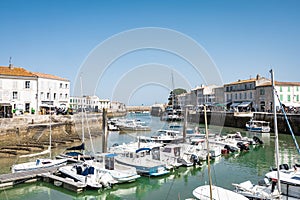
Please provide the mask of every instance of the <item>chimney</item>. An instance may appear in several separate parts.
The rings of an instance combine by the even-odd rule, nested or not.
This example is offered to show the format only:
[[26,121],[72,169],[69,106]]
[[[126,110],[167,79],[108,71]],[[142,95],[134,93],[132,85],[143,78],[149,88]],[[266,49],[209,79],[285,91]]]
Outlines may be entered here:
[[10,57],[9,62],[9,69],[13,69],[13,65],[11,61],[12,59],[12,57]]
[[256,79],[257,80],[259,80],[261,78],[259,74],[257,74]]

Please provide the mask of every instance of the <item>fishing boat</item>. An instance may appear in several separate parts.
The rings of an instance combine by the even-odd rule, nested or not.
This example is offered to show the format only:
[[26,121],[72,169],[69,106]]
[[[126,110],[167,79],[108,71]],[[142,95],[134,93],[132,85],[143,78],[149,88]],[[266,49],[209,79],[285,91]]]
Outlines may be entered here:
[[115,157],[115,161],[118,163],[136,168],[136,170],[139,174],[149,176],[161,176],[169,173],[169,172],[166,167],[166,164],[158,160],[152,159],[150,155],[151,148],[140,148],[135,151],[131,152],[125,152]]
[[252,119],[246,123],[246,129],[249,131],[254,132],[269,133],[270,131],[270,125],[269,127],[270,122],[264,121],[254,120]]

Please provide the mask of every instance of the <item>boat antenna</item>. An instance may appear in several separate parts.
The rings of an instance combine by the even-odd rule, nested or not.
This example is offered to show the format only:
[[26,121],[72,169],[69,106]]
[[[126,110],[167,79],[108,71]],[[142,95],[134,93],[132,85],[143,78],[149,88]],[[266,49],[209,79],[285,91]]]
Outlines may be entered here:
[[281,189],[280,179],[279,166],[279,148],[278,135],[277,120],[277,116],[275,102],[276,98],[275,87],[275,83],[274,72],[272,69],[270,70],[272,83],[273,99],[273,107],[274,119],[274,123],[275,141],[275,151],[277,174],[277,179],[278,177],[277,183],[277,187],[280,195]]

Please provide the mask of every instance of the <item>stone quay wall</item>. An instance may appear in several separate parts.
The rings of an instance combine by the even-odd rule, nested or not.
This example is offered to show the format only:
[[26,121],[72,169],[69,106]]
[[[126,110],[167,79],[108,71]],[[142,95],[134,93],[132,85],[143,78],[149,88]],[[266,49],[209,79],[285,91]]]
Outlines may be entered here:
[[82,118],[85,135],[85,137],[89,137],[88,133],[90,133],[94,136],[98,134],[100,135],[102,131],[102,113],[97,114],[89,113],[83,115],[83,119],[81,114],[69,115],[52,115],[50,120],[50,115],[29,115],[15,116],[12,118],[0,118],[0,147],[8,145],[13,145],[23,143],[45,141],[49,141],[50,127],[51,126],[52,139],[57,141],[62,140],[66,140],[72,138],[82,138]]
[[[224,126],[240,128],[245,128],[245,125],[252,117],[242,117],[234,116],[234,112],[207,112],[207,123],[211,125]],[[298,114],[288,114],[287,117],[290,124],[295,135],[300,136],[300,115]],[[253,119],[257,120],[261,120],[270,122],[271,131],[273,132],[274,130],[274,115],[271,113],[253,113],[253,118]],[[279,113],[277,113],[277,120],[278,132],[281,133],[290,134],[290,131],[288,127],[287,123],[283,114]],[[204,113],[202,112],[196,112],[198,113],[193,112],[195,113],[190,113],[188,116],[188,122],[200,123],[203,124],[204,122]]]

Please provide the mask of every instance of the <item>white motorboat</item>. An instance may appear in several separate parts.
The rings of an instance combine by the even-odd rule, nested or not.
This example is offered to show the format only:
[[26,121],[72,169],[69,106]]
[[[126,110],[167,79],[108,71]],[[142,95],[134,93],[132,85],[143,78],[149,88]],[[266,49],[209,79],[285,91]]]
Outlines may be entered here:
[[156,147],[152,148],[151,153],[153,159],[162,161],[163,162],[167,164],[168,168],[177,168],[183,165],[186,166],[191,166],[194,164],[191,161],[190,157],[188,158],[182,153],[182,149],[181,146],[174,144],[169,144],[163,147]]
[[116,123],[116,125],[120,131],[149,131],[152,129],[148,126],[144,124],[146,123],[135,119],[119,119]]
[[103,173],[109,173],[116,182],[117,183],[132,182],[141,177],[138,175],[136,169],[133,167],[128,166],[120,164],[114,161],[117,154],[105,153],[101,153],[103,154],[96,154],[94,159],[86,162],[93,166],[98,170]]
[[49,159],[38,159],[34,162],[29,162],[13,165],[11,169],[12,171],[12,173],[19,172],[31,171],[34,170],[48,168],[53,167],[57,167],[62,166],[67,164],[67,159],[61,159],[57,160]]
[[129,166],[135,167],[137,172],[142,175],[151,176],[161,176],[169,173],[169,172],[166,167],[166,164],[158,160],[155,160],[151,158],[150,153],[151,149],[149,148],[141,148],[133,152],[125,152],[115,157],[115,161],[121,164]]
[[108,173],[104,173],[100,171],[95,167],[89,163],[88,162],[84,162],[84,163],[74,165],[70,165],[64,166],[59,168],[59,172],[60,172],[66,176],[71,178],[75,180],[75,181],[79,181],[84,184],[93,189],[98,189],[100,188],[109,186],[116,183],[114,179]]
[[163,145],[162,143],[154,142],[151,137],[140,136],[138,138],[137,136],[137,141],[133,142],[120,144],[116,143],[111,146],[107,152],[119,154],[126,152],[135,151],[136,149],[143,148],[148,148],[152,149],[154,147],[162,147]]
[[230,190],[226,189],[216,186],[213,185],[211,186],[212,190],[212,199],[210,196],[210,185],[202,185],[204,186],[200,186],[193,190],[193,196],[200,200],[211,200],[209,199],[218,200],[249,200],[249,199],[242,195],[234,192]]
[[259,184],[255,185],[250,182],[252,181],[246,181],[239,184],[232,184],[235,188],[235,190],[234,191],[250,199],[256,199],[271,200],[280,199],[280,194],[276,187],[276,182],[272,182],[270,183],[268,179],[265,178],[264,180],[259,182]]
[[157,131],[156,135],[152,136],[151,135],[151,139],[155,142],[166,143],[171,143],[169,142],[176,143],[183,141],[183,137],[184,136],[180,135],[180,132],[176,130],[161,129]]
[[246,123],[246,129],[249,131],[256,132],[269,133],[270,131],[270,125],[269,127],[270,122],[264,121],[254,120],[252,119]]
[[[199,164],[200,164],[199,161],[202,161],[207,160],[207,144],[205,139],[201,138],[193,138],[195,139],[191,139],[190,143],[184,143],[180,144],[183,148],[183,152],[186,154],[190,155],[195,159],[194,156],[198,157],[197,158],[197,159],[192,161],[195,162],[195,161]],[[222,147],[219,145],[213,144],[209,144],[210,159],[214,159],[219,156],[220,156],[222,151]]]
[[[288,170],[281,169],[283,170],[279,170],[280,181],[281,189],[281,193],[284,195],[291,197],[299,198],[300,200],[300,171],[296,169]],[[265,176],[270,180],[277,181],[278,179],[278,172],[276,171],[270,171],[272,172],[268,172]]]

